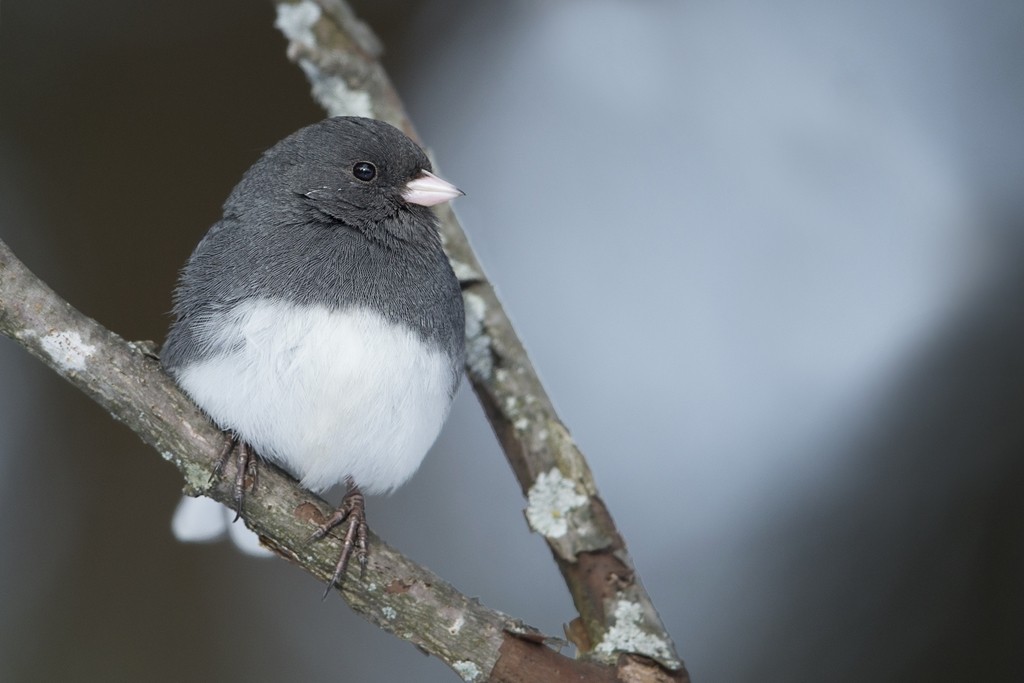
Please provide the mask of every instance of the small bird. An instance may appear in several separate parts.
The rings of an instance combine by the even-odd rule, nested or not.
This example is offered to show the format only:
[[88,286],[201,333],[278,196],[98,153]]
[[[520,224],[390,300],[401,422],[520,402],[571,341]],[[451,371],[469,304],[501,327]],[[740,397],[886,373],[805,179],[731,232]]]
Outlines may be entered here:
[[160,355],[163,368],[211,419],[229,435],[215,476],[236,453],[235,508],[242,510],[248,469],[255,475],[253,452],[287,470],[305,487],[318,492],[344,482],[349,488],[339,509],[312,534],[316,539],[345,524],[345,544],[327,591],[344,575],[354,547],[363,563],[367,555],[364,493],[384,493],[404,483],[416,470],[441,429],[463,372],[465,325],[460,285],[443,251],[436,218],[430,208],[464,193],[434,174],[426,154],[400,131],[385,122],[359,117],[333,117],[301,129],[270,148],[246,173],[225,202],[222,217],[204,236],[184,267],[174,294],[174,320]]

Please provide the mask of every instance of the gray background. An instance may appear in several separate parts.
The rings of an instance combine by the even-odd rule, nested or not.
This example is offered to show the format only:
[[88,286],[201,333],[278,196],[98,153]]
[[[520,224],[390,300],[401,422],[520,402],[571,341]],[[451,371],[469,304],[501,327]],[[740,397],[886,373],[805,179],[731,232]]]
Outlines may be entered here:
[[[695,681],[1019,680],[1024,636],[1022,464],[1024,421],[1023,201],[1024,7],[1020,2],[532,2],[450,2],[362,4],[389,48],[387,64],[444,173],[469,194],[455,205],[559,409],[577,439]],[[0,19],[0,234],[26,263],[80,309],[129,339],[163,339],[175,274],[243,170],[272,142],[321,116],[298,69],[287,62],[269,2],[11,2]],[[169,525],[180,478],[128,431],[6,339],[0,341],[0,676],[1,680],[455,680],[447,668],[354,617],[339,599],[320,602],[321,586],[285,562],[245,559],[226,544],[184,546],[171,539]],[[574,613],[547,549],[523,524],[519,491],[469,390],[462,389],[447,429],[415,478],[392,497],[369,499],[370,523],[385,539],[484,602],[557,635]]]

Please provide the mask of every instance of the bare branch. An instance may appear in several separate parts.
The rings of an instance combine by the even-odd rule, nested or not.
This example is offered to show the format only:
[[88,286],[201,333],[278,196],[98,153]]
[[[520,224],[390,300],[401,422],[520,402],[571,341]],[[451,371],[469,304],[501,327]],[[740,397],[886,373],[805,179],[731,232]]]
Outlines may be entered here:
[[[201,493],[224,503],[231,504],[231,472],[208,489],[208,482],[225,436],[184,396],[161,370],[148,343],[129,343],[72,307],[30,272],[0,240],[0,333],[12,338],[106,409],[114,418],[126,424],[182,473],[189,493]],[[548,649],[541,633],[462,594],[427,569],[413,562],[371,534],[371,554],[359,580],[351,573],[340,590],[351,607],[379,627],[413,643],[445,662],[468,681],[562,680],[548,678],[553,664],[573,680],[615,681],[614,672],[570,659]],[[308,543],[311,531],[333,507],[302,488],[284,473],[267,463],[262,466],[259,487],[246,497],[243,518],[269,548],[324,581],[331,576],[341,543],[334,538]]]
[[[532,528],[546,538],[582,616],[569,629],[570,636],[591,662],[568,659],[544,646],[544,636],[503,614],[481,606],[373,536],[370,559],[359,581],[351,575],[340,591],[354,609],[385,630],[414,643],[447,663],[466,680],[515,681],[688,681],[688,675],[634,569],[624,543],[601,499],[587,464],[558,417],[523,348],[450,209],[441,212],[446,249],[463,286],[467,313],[468,375],[529,502],[526,514]],[[0,241],[0,332],[13,338],[129,426],[181,471],[188,491],[230,503],[230,484],[207,485],[223,436],[162,372],[148,344],[127,342],[70,306],[27,270]],[[415,137],[415,133],[378,59],[379,43],[340,0],[278,2],[278,25],[289,40],[288,56],[299,64],[312,84],[314,97],[332,114],[364,114],[387,120]],[[336,538],[309,544],[307,535],[331,506],[298,487],[291,478],[267,465],[257,490],[246,498],[243,518],[270,548],[323,580],[331,574],[339,549]]]
[[[446,250],[463,285],[467,316],[467,373],[528,501],[527,516],[532,528],[545,537],[569,588],[583,621],[570,633],[580,650],[607,664],[614,664],[622,653],[640,654],[656,661],[681,680],[687,675],[672,641],[640,581],[626,546],[600,496],[587,462],[556,413],[522,345],[451,210],[445,208],[442,217]],[[361,115],[384,119],[415,137],[415,131],[379,61],[379,43],[342,0],[278,2],[278,26],[289,40],[288,56],[300,66],[310,81],[314,98],[332,115]]]

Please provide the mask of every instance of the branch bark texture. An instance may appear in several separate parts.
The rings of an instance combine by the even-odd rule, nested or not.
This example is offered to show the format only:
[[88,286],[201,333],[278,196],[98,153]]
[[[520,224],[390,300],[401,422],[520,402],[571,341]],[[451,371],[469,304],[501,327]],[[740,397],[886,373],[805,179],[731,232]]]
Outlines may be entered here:
[[[584,659],[570,659],[548,648],[544,635],[505,614],[484,607],[371,535],[372,553],[359,579],[352,572],[339,590],[351,607],[375,624],[437,656],[467,681],[688,681],[688,675],[635,570],[624,543],[600,497],[586,461],[558,417],[504,311],[451,210],[441,211],[446,249],[463,286],[467,315],[467,374],[527,498],[527,518],[532,528],[546,538],[581,615],[568,630]],[[0,329],[130,427],[182,473],[187,491],[230,504],[232,472],[210,485],[210,475],[225,437],[163,374],[148,344],[127,342],[72,307],[36,277],[0,241]],[[288,53],[311,81],[314,96],[331,115],[364,115],[386,120],[416,138],[415,132],[378,59],[380,48],[371,31],[339,0],[279,2],[277,25],[289,41]],[[335,538],[309,544],[309,533],[332,508],[270,465],[263,465],[259,487],[246,498],[242,517],[268,547],[321,579],[329,578],[341,547]]]
[[[29,271],[0,240],[0,333],[13,339],[106,409],[114,418],[126,424],[182,473],[189,493],[201,493],[230,506],[232,471],[210,485],[210,478],[225,437],[178,389],[162,371],[148,344],[127,342],[71,306]],[[504,614],[484,607],[372,535],[369,561],[357,581],[351,573],[340,589],[348,605],[381,628],[411,642],[447,663],[468,681],[615,680],[613,672],[567,658],[547,648],[543,634]],[[259,486],[246,497],[243,518],[267,546],[325,582],[331,575],[341,547],[337,538],[308,542],[311,531],[333,507],[297,485],[295,481],[266,462],[261,467]],[[561,670],[569,678],[548,677],[553,670]]]
[[[640,580],[626,546],[598,492],[586,460],[557,415],[524,348],[450,207],[441,213],[446,250],[463,287],[467,316],[467,374],[528,501],[527,518],[533,530],[544,536],[563,575],[581,617],[569,632],[578,649],[597,660],[613,666],[624,653],[655,660],[669,677],[685,680],[687,675],[673,643]],[[311,83],[313,96],[330,115],[360,115],[383,119],[419,139],[379,60],[380,43],[342,0],[277,2],[279,27],[289,41],[288,56],[300,66]]]

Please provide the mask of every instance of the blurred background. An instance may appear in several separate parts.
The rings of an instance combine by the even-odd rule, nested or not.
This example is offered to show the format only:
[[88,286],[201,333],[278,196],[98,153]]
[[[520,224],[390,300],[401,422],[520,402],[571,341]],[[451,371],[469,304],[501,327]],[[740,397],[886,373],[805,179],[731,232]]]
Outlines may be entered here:
[[[481,2],[355,3],[387,45],[386,64],[444,174],[468,193],[455,207],[599,484],[694,681],[1012,681],[1024,671],[1024,465],[1024,134],[1024,4],[1013,0],[880,2]],[[274,27],[271,2],[6,1],[0,19],[0,235],[31,268],[80,309],[128,339],[163,340],[176,273],[242,173],[274,141],[322,116]],[[284,562],[245,558],[226,543],[181,545],[168,530],[181,478],[127,430],[7,339],[0,339],[0,681],[237,680],[453,681],[446,667],[360,620],[336,597],[321,603],[321,585]],[[463,386],[445,431],[415,479],[391,497],[369,499],[370,523],[380,535],[469,594],[557,636],[575,613],[548,550],[522,520],[523,500],[470,390]]]

